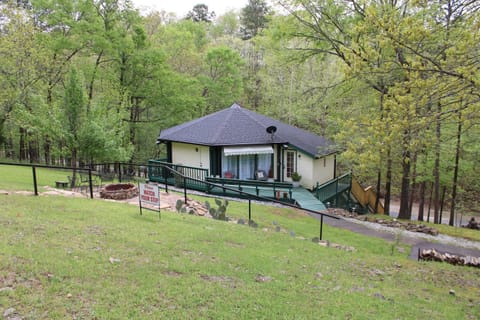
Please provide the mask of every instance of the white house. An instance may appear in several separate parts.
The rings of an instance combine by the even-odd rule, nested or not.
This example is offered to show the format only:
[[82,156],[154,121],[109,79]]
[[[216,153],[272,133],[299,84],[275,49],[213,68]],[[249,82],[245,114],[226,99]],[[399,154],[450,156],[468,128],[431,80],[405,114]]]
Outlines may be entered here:
[[209,170],[209,175],[230,179],[253,180],[272,180],[284,182],[292,181],[292,174],[296,172],[303,177],[300,182],[304,188],[312,189],[317,183],[321,184],[335,178],[336,156],[333,143],[325,138],[243,108],[234,103],[231,107],[205,116],[161,131],[156,143],[166,143],[168,162],[187,166],[205,168]]

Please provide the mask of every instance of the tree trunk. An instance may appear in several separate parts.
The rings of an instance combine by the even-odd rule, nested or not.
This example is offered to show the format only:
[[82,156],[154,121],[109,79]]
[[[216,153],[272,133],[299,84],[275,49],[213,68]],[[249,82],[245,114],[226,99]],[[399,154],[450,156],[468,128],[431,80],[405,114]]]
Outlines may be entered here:
[[27,150],[25,138],[26,138],[26,131],[24,128],[20,127],[19,130],[20,137],[19,146],[19,161],[23,161],[27,159]]
[[422,181],[420,185],[419,198],[418,220],[419,221],[424,221],[424,210],[425,200],[426,186],[426,182],[424,181]]
[[409,202],[408,209],[410,217],[411,217],[412,212],[413,204],[415,200],[416,194],[416,180],[417,160],[417,152],[415,152],[412,160],[413,166],[412,180],[411,187],[410,197]]
[[93,92],[94,84],[99,65],[100,65],[101,59],[103,55],[103,50],[101,50],[97,57],[92,75],[88,87],[88,100],[86,109],[87,115],[89,114],[93,97]]
[[409,195],[410,177],[409,179],[411,163],[410,162],[410,153],[407,149],[404,153],[402,164],[402,178],[401,187],[400,202],[400,206],[398,218],[402,219],[411,220],[411,215],[409,212]]
[[451,204],[449,221],[449,225],[452,226],[454,225],[456,204],[457,192],[458,176],[459,164],[461,148],[461,139],[462,129],[461,114],[459,111],[459,119],[457,133],[457,140],[455,158],[454,171],[452,187],[452,191],[451,198],[452,196]]
[[379,169],[377,177],[376,194],[376,198],[375,202],[374,211],[376,214],[378,211],[379,203],[380,199],[381,177],[381,172]]
[[442,107],[440,101],[437,105],[436,126],[436,140],[434,148],[435,148],[435,160],[433,173],[434,179],[434,223],[437,224],[439,223],[440,203],[440,160],[441,126],[441,111]]
[[51,141],[48,135],[44,137],[44,141],[43,148],[44,150],[45,164],[49,165],[51,162],[51,152],[50,154]]
[[392,168],[393,162],[391,158],[391,151],[389,146],[387,153],[387,163],[386,174],[385,195],[385,204],[384,202],[385,210],[385,214],[388,215],[390,214],[390,204],[391,194],[392,174]]
[[76,184],[77,165],[77,150],[75,147],[72,151],[71,156],[72,156],[71,161],[71,167],[73,168],[72,172],[71,187],[72,188],[74,188]]

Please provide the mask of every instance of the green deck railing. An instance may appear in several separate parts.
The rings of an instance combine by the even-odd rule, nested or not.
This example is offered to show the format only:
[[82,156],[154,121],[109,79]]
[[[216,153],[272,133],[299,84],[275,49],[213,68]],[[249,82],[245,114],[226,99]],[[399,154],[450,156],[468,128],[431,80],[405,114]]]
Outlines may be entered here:
[[347,173],[316,187],[314,193],[316,198],[325,203],[328,202],[333,202],[333,204],[337,205],[339,201],[339,198],[343,193],[350,192],[351,186],[352,177],[351,173]]
[[[209,175],[209,170],[204,168],[192,167],[178,164],[174,164],[160,160],[148,160],[148,177],[150,181],[165,183],[179,187],[183,187],[183,183],[187,183],[187,188],[198,190],[205,191],[207,187],[205,183],[201,182]],[[178,172],[186,177],[191,178],[186,180],[182,177],[174,172]],[[173,169],[169,171],[167,168]]]
[[210,193],[219,193],[224,195],[228,195],[228,193],[224,187],[234,188],[247,193],[274,199],[285,201],[292,201],[292,191],[293,185],[289,182],[263,181],[259,180],[246,180],[222,178],[211,177],[207,177],[206,180],[217,185],[209,185],[206,191]]

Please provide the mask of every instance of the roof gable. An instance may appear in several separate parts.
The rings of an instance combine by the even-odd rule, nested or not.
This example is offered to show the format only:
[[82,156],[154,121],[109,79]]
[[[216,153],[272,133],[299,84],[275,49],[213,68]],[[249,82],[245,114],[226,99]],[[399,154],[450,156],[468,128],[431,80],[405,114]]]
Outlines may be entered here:
[[[233,104],[231,107],[179,125],[161,131],[158,141],[169,141],[203,145],[216,146],[248,145],[267,144],[289,144],[313,156],[328,154],[332,153],[333,142],[317,135],[243,108],[237,104]],[[275,126],[278,130],[272,135],[265,130],[271,126]]]

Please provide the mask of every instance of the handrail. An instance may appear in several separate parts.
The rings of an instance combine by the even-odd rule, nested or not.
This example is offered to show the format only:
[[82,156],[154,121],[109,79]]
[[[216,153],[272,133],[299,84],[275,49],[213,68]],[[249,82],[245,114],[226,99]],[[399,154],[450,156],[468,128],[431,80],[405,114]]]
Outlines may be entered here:
[[[289,198],[287,199],[292,199],[292,191],[293,185],[289,182],[266,181],[252,180],[247,180],[224,178],[210,177],[206,177],[205,180],[212,183],[221,184],[225,194],[225,185],[229,185],[238,187],[238,190],[242,191],[243,187],[247,187],[254,188],[257,196],[260,194],[261,188],[271,188],[273,192],[272,194],[273,198],[278,198],[277,192],[288,192]],[[209,192],[213,189],[207,186],[207,192]]]
[[[284,202],[273,199],[267,198],[260,196],[254,195],[250,193],[244,192],[237,189],[226,186],[222,186],[221,184],[212,183],[204,180],[199,180],[194,178],[188,177],[177,171],[163,164],[157,165],[152,165],[156,167],[161,167],[175,174],[180,176],[186,180],[191,180],[199,183],[203,183],[209,185],[213,187],[225,188],[225,189],[233,192],[234,193],[238,193],[246,196],[253,197],[261,201],[265,201],[277,203],[286,206],[305,211],[312,213],[319,214],[322,216],[326,216],[335,219],[340,219],[339,217],[323,212],[300,207]],[[186,185],[184,182],[184,189],[186,189]]]
[[[364,207],[370,207],[371,211],[375,211],[375,204],[378,196],[371,186],[367,187],[368,188],[363,188],[356,178],[352,177],[352,187],[351,191],[353,195],[360,203]],[[384,208],[382,203],[378,200],[378,206],[375,213],[384,214]]]

